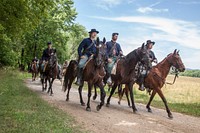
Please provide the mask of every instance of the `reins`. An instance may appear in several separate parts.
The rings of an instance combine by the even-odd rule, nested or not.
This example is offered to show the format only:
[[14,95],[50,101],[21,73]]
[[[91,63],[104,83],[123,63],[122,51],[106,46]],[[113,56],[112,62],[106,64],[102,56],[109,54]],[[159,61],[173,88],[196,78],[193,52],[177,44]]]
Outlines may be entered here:
[[178,73],[179,74],[177,69],[175,69],[175,74],[174,79],[172,83],[166,82],[164,83],[166,84],[173,85],[178,77]]

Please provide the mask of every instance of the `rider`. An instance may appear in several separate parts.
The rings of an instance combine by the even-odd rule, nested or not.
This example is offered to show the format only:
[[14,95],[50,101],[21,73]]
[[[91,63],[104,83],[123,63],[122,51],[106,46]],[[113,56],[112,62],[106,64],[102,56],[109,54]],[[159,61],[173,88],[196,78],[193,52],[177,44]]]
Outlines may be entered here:
[[62,68],[62,75],[65,75],[69,62],[68,64],[68,60],[65,60],[65,61]]
[[[152,49],[154,45],[156,43],[150,40],[147,40],[146,45],[146,47],[149,53],[149,58],[151,63],[153,63],[153,62],[157,64],[157,58],[155,56],[154,51],[153,53]],[[142,68],[141,73],[139,80],[140,80],[139,90],[144,91],[145,90],[144,85],[144,79],[146,75],[148,70],[147,69],[143,69]]]
[[38,61],[37,57],[34,57],[34,59],[32,59],[32,63],[31,68],[35,62],[38,69],[39,65],[38,67]]
[[45,61],[43,60],[48,61],[48,59],[49,59],[52,52],[54,52],[54,49],[52,47],[52,43],[50,42],[47,43],[48,47],[49,48],[47,48],[43,51],[42,60]]
[[147,40],[146,46],[149,52],[150,63],[151,62],[152,64],[153,62],[157,64],[157,59],[153,51],[152,52],[153,45],[154,47],[155,42],[150,41],[152,40]]
[[[52,43],[50,42],[47,43],[48,47],[49,48],[46,48],[43,52],[42,58],[43,64],[42,62],[42,67],[43,73],[45,71],[46,67],[46,66],[48,63],[48,61],[52,53],[56,53],[56,49],[53,49],[52,47]],[[58,67],[58,71],[57,78],[59,79],[63,78],[61,76],[61,67],[59,67],[58,61],[57,63]]]
[[112,80],[111,82],[111,76],[110,78],[112,70],[116,62],[118,57],[123,55],[123,53],[119,43],[117,43],[117,41],[119,33],[112,33],[112,40],[106,43],[107,48],[107,52],[106,52],[108,60],[107,69],[108,75],[109,77],[107,81],[108,84],[111,84]]
[[80,44],[78,48],[79,62],[78,67],[78,71],[76,84],[80,86],[81,84],[82,86],[82,78],[83,68],[85,65],[85,64],[90,57],[96,52],[96,46],[95,48],[96,43],[95,38],[96,40],[96,36],[100,32],[95,29],[90,29],[92,30],[88,32],[89,34],[89,38],[87,38],[83,39],[83,40]]

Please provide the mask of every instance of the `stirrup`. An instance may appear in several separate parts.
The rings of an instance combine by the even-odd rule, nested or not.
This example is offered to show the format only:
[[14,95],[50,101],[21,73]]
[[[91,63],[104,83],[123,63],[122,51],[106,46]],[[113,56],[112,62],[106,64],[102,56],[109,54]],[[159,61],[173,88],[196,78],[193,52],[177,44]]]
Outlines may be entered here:
[[139,86],[139,90],[142,91],[146,90],[145,89],[144,85],[143,84]]

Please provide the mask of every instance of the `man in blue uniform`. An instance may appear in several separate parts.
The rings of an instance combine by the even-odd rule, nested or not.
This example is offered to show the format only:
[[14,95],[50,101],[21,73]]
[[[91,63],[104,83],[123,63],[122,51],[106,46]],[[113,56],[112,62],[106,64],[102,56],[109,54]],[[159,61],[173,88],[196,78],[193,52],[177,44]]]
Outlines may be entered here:
[[51,53],[52,53],[55,51],[52,47],[52,43],[50,42],[47,43],[48,47],[49,48],[47,48],[43,51],[42,60],[48,61],[49,57],[50,58]]
[[[149,57],[152,64],[153,62],[157,64],[157,59],[153,51],[152,50],[152,49],[154,45],[156,43],[150,40],[147,40],[146,45],[147,49],[149,52]],[[145,90],[144,86],[143,82],[144,84],[144,79],[146,75],[148,70],[146,69],[142,69],[141,74],[139,79],[140,81],[139,90],[144,91]]]
[[82,86],[82,77],[83,69],[85,65],[85,64],[90,57],[92,55],[96,53],[96,40],[95,42],[96,37],[99,32],[100,31],[98,31],[95,29],[90,29],[92,30],[88,32],[89,34],[89,38],[87,38],[83,39],[83,40],[80,44],[78,48],[79,61],[78,68],[78,72],[76,84],[80,86],[81,84]]
[[152,40],[147,40],[146,46],[149,52],[149,57],[152,64],[153,62],[157,64],[157,59],[153,51],[152,52],[153,45],[154,47],[155,42],[150,41]]
[[117,43],[118,35],[120,34],[116,33],[113,33],[112,36],[112,40],[106,43],[107,48],[107,52],[106,52],[108,60],[107,69],[108,75],[109,77],[107,81],[108,84],[111,84],[111,80],[110,76],[114,65],[116,62],[118,57],[122,56],[123,54],[121,47],[119,43]]

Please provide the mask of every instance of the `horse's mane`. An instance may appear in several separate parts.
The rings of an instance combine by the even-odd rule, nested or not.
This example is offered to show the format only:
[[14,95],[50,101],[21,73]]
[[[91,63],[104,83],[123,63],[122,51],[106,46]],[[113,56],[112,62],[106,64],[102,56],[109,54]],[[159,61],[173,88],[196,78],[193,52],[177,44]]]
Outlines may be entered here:
[[136,49],[131,52],[124,57],[125,61],[128,63],[134,58],[136,58],[135,53],[136,55],[136,51],[140,48]]
[[168,57],[166,57],[160,62],[155,66],[159,66],[163,64],[169,57],[170,56],[173,54],[171,53],[166,56]]

